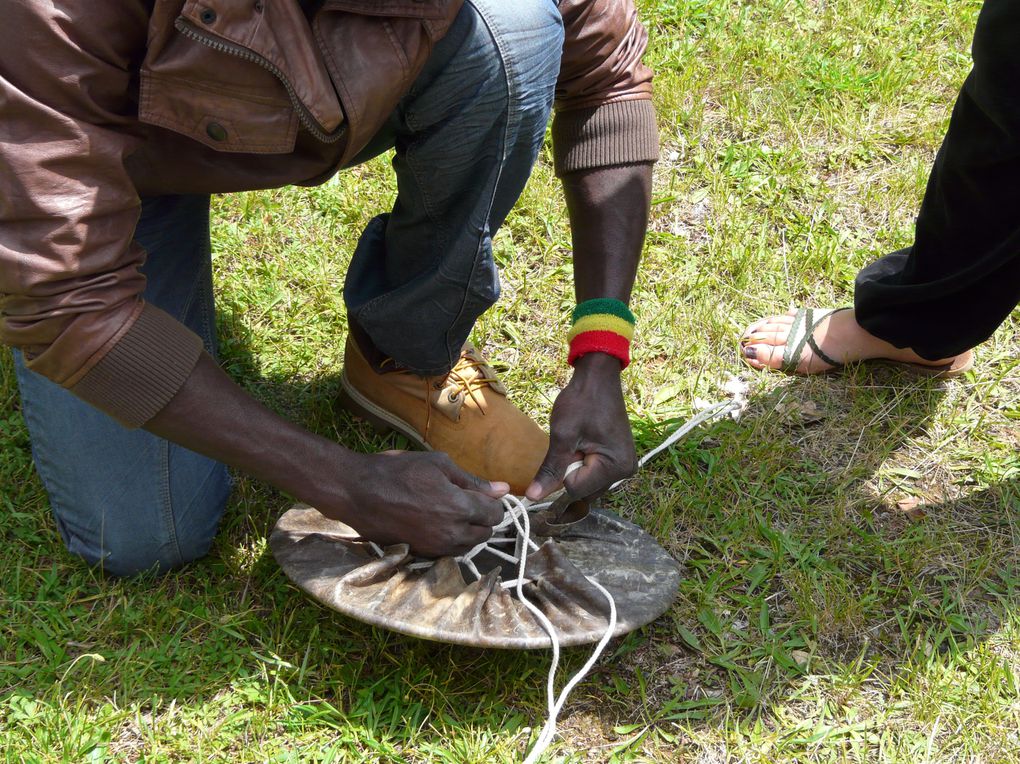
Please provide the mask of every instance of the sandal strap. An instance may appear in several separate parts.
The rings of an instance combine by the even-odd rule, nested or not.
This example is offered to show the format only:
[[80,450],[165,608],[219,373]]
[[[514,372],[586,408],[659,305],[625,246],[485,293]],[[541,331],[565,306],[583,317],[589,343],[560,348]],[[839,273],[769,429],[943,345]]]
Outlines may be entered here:
[[814,353],[819,358],[824,362],[835,368],[843,367],[843,363],[832,358],[822,350],[817,344],[812,334],[809,334],[807,338],[807,343]]
[[794,317],[789,337],[785,345],[781,369],[788,373],[795,373],[801,361],[805,346],[810,347],[820,360],[837,369],[845,365],[841,362],[836,360],[821,350],[813,336],[814,332],[819,324],[828,317],[839,311],[849,310],[849,306],[835,309],[817,311],[812,308],[802,308],[798,310]]
[[807,335],[803,332],[806,317],[813,312],[811,308],[800,308],[795,314],[787,340],[784,346],[781,370],[787,373],[794,373],[800,361]]

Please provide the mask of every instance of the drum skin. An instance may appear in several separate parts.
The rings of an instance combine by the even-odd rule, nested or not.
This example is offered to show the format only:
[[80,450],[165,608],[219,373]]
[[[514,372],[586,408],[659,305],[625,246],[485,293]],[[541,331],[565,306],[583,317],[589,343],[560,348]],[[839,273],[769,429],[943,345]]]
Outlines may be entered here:
[[[424,570],[408,568],[415,561],[405,543],[386,547],[382,558],[347,525],[327,518],[314,509],[300,504],[283,514],[268,539],[275,558],[290,580],[319,603],[365,623],[420,638],[469,646],[509,649],[549,648],[552,640],[518,598],[514,589],[502,587],[500,582],[517,578],[515,566],[483,553],[473,560],[484,576],[477,581],[452,557],[441,558]],[[587,579],[594,578],[613,595],[618,613],[614,635],[622,635],[649,623],[663,613],[676,597],[681,567],[649,534],[605,509],[593,509],[578,521],[557,526],[538,521],[533,539],[540,546],[527,557],[524,595],[550,619],[563,646],[593,643],[602,639],[608,625],[609,605],[605,596]]]

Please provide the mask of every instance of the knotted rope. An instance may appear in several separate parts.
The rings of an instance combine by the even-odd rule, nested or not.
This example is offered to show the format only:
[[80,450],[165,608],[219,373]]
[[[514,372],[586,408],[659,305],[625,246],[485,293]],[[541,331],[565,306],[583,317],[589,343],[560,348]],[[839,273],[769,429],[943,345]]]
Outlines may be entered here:
[[[503,496],[504,517],[493,529],[493,537],[454,559],[480,580],[482,575],[474,561],[475,556],[485,552],[517,565],[517,578],[501,582],[502,588],[514,588],[518,598],[533,615],[548,635],[552,646],[552,659],[547,682],[548,715],[541,732],[523,764],[534,764],[551,743],[556,733],[557,719],[570,693],[587,675],[603,653],[616,628],[617,612],[614,597],[594,577],[586,576],[587,580],[605,596],[610,609],[606,630],[587,661],[564,685],[558,697],[555,692],[555,679],[560,657],[560,643],[554,624],[524,595],[523,586],[531,581],[525,575],[527,555],[540,548],[531,538],[530,513],[550,508],[552,501],[533,502],[525,497]],[[729,414],[736,416],[747,405],[742,391],[733,390],[734,398],[707,406],[672,433],[659,445],[638,460],[638,469],[704,422]],[[435,560],[423,560],[408,564],[410,570],[429,569]],[[567,468],[564,478],[581,467],[584,462],[576,461]],[[383,550],[374,543],[368,542],[378,556],[384,556]],[[608,491],[615,490],[624,483],[626,478],[613,484]],[[509,554],[502,547],[514,544],[514,554]]]

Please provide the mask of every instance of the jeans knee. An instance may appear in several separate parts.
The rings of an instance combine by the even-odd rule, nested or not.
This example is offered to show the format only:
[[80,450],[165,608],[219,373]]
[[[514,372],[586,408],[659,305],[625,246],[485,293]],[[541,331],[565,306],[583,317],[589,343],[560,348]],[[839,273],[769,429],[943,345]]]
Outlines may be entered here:
[[202,558],[209,552],[230,492],[230,479],[225,467],[215,464],[206,477],[195,489],[193,495],[168,508],[156,502],[108,501],[99,507],[76,506],[72,511],[55,511],[57,524],[68,551],[73,555],[111,575],[123,577],[147,573],[162,574]]
[[68,549],[89,565],[100,568],[103,572],[116,577],[129,577],[149,573],[161,575],[204,557],[211,548],[213,536],[203,540],[190,539],[184,545],[150,540],[117,541],[85,550],[77,549],[73,543],[68,544]]

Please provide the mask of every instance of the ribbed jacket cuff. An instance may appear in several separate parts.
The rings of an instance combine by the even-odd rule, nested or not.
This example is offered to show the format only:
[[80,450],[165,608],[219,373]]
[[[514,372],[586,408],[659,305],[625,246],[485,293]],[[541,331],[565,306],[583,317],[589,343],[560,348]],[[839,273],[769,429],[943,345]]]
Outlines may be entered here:
[[140,428],[164,408],[183,385],[195,367],[203,349],[202,339],[164,311],[145,303],[135,322],[106,355],[81,379],[69,389],[81,399],[103,411],[128,428]]
[[592,108],[557,112],[552,126],[555,169],[558,176],[580,170],[617,165],[651,162],[658,160],[658,134],[652,102],[644,99],[615,102]]

